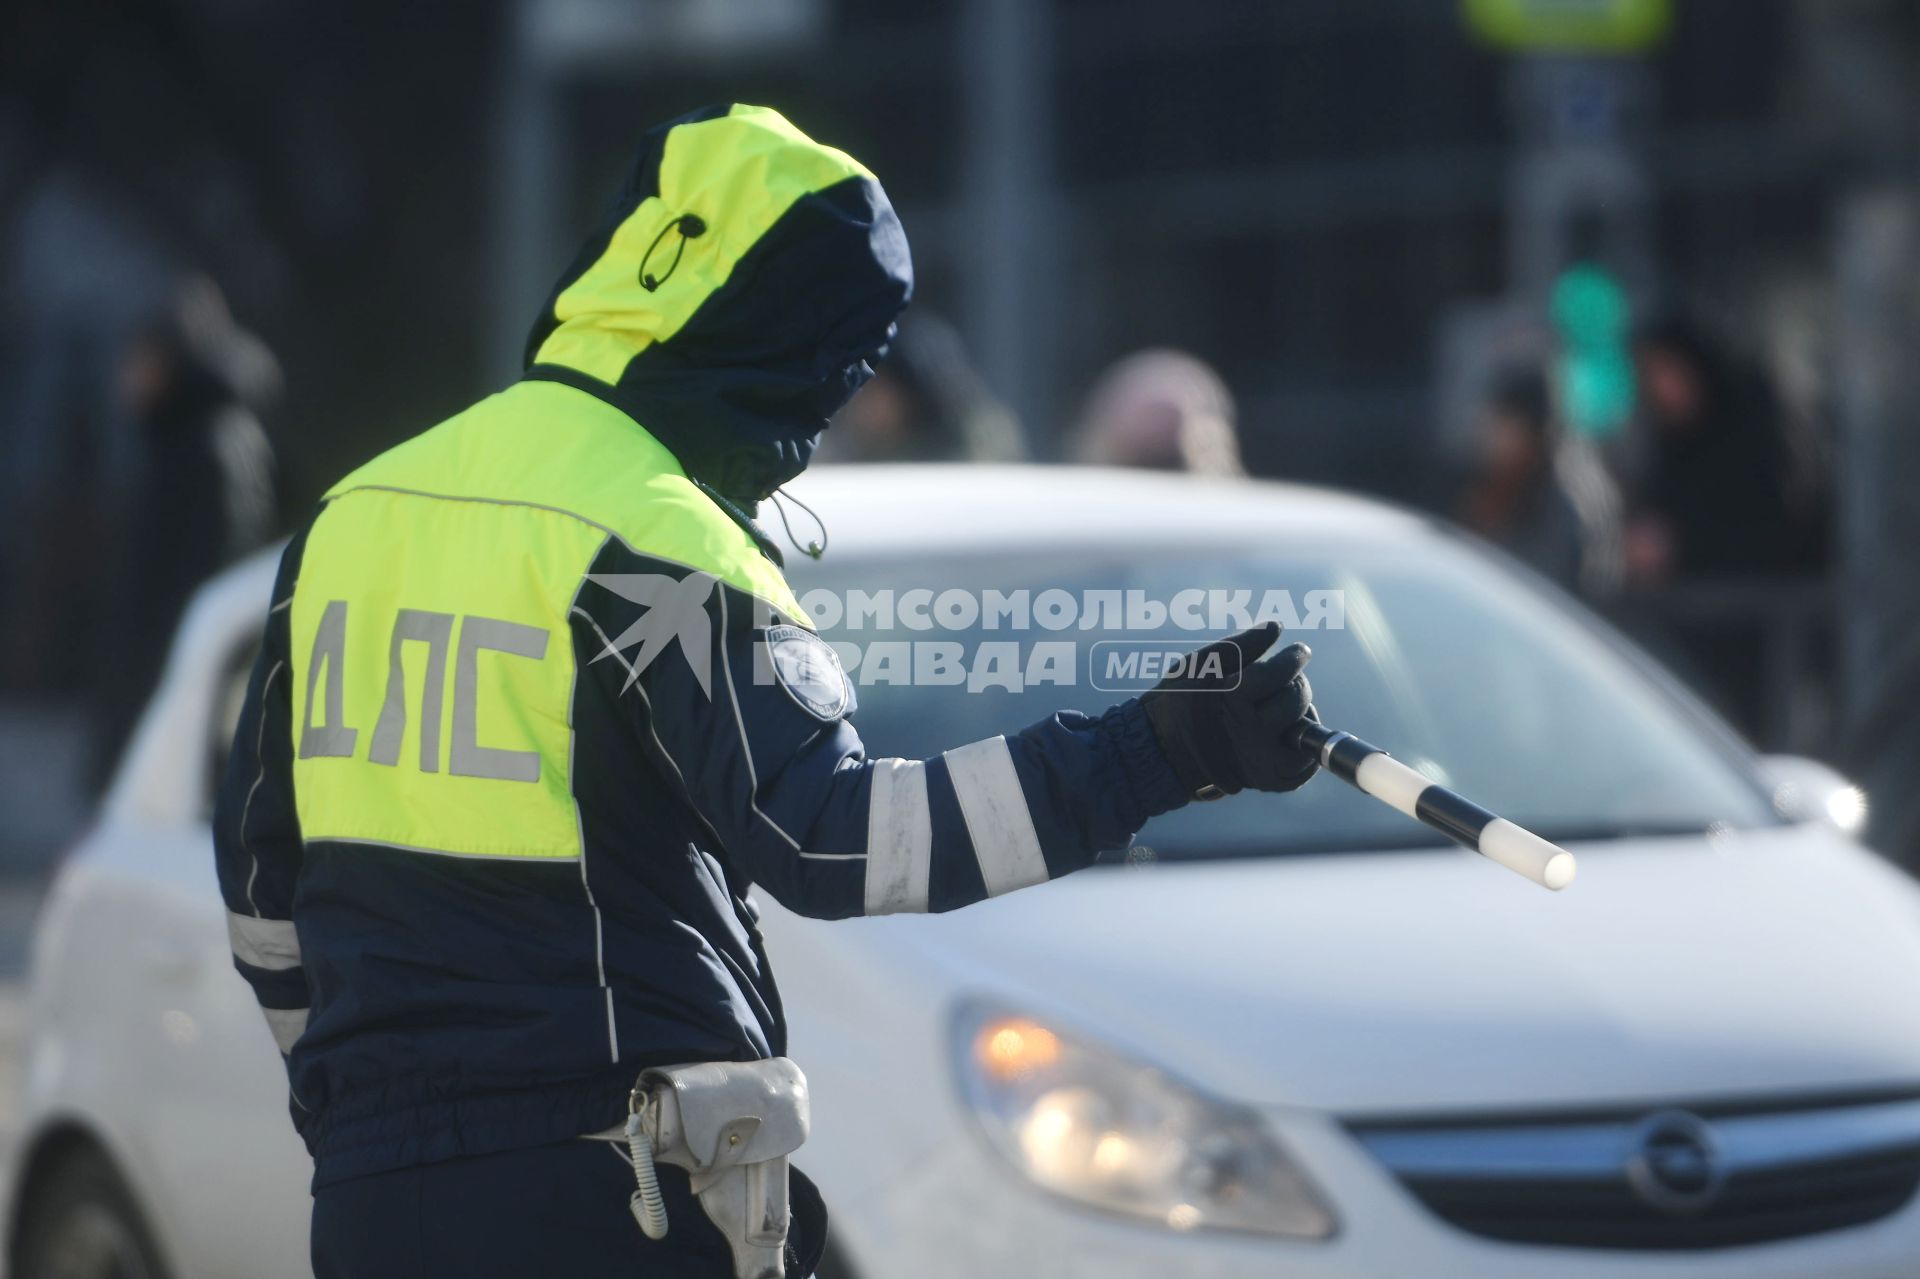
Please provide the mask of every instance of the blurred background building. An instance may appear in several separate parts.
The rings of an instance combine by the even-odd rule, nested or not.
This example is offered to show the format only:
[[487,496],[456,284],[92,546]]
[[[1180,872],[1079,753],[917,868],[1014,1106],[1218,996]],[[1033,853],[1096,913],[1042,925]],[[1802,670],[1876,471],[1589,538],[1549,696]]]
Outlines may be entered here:
[[[841,456],[1146,460],[1082,448],[1116,362],[1150,349],[1199,371],[1130,398],[1122,434],[1256,475],[1365,490],[1459,519],[1625,622],[1766,748],[1824,754],[1866,782],[1882,848],[1920,857],[1920,812],[1904,794],[1920,753],[1920,371],[1920,7],[1901,0],[1617,0],[1574,6],[1525,0],[952,0],[466,0],[396,6],[345,0],[13,0],[0,16],[0,799],[49,847],[84,809],[88,754],[109,753],[125,712],[100,704],[94,655],[127,635],[114,606],[170,555],[202,572],[258,537],[263,477],[272,474],[282,520],[297,519],[334,476],[513,376],[530,315],[648,124],[711,100],[768,102],[882,175],[912,237],[922,285],[900,368],[835,445]],[[188,509],[227,511],[226,523],[186,530]],[[198,398],[166,400],[169,368]],[[235,414],[265,425],[257,448]]]

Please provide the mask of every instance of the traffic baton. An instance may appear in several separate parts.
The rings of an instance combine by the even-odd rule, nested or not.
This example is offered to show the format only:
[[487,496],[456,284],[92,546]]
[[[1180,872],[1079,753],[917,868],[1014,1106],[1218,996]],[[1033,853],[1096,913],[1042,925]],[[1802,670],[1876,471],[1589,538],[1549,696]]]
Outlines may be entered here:
[[1549,889],[1561,890],[1576,878],[1574,855],[1434,782],[1377,747],[1350,734],[1310,720],[1296,728],[1294,740],[1303,749],[1316,753],[1325,769],[1357,789],[1432,828],[1465,847]]

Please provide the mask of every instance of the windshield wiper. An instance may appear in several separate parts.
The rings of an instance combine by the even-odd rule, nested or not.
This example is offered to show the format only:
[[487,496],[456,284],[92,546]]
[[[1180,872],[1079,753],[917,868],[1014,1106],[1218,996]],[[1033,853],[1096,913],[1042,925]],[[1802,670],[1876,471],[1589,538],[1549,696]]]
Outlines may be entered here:
[[1613,841],[1625,839],[1654,838],[1703,837],[1712,825],[1712,821],[1688,822],[1669,820],[1662,821],[1618,822],[1560,826],[1541,826],[1542,837],[1556,843]]
[[[1278,843],[1261,840],[1177,843],[1173,841],[1152,840],[1155,861],[1180,862],[1242,860],[1251,858],[1382,853],[1452,849],[1457,846],[1417,826],[1404,832],[1358,834],[1348,837],[1317,838],[1309,842]],[[1704,837],[1711,822],[1644,821],[1532,827],[1544,838],[1558,844],[1607,842],[1631,839]],[[1101,864],[1118,865],[1130,860],[1126,852],[1101,856]]]

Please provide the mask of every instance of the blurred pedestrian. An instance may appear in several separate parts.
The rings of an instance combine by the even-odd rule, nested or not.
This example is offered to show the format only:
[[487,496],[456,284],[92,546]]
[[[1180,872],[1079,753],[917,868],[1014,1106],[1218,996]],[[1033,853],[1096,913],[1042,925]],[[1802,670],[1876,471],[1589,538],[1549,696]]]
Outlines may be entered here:
[[1635,338],[1634,353],[1644,438],[1642,468],[1626,532],[1626,569],[1633,583],[1654,586],[1673,579],[1811,573],[1825,568],[1830,548],[1828,504],[1810,446],[1791,421],[1765,373],[1757,364],[1737,357],[1726,344],[1690,318],[1668,318],[1643,329]]
[[118,391],[125,413],[137,428],[146,462],[131,487],[127,509],[113,520],[119,534],[106,554],[110,580],[96,634],[109,651],[97,662],[93,693],[95,782],[104,783],[158,678],[169,638],[197,585],[232,560],[262,545],[274,530],[274,454],[254,409],[278,392],[279,368],[263,343],[235,323],[220,292],[210,281],[194,278],[181,286],[172,305],[139,332],[120,360]]
[[1568,589],[1595,595],[1605,594],[1617,584],[1619,573],[1618,497],[1611,480],[1587,446],[1560,430],[1548,378],[1537,366],[1516,366],[1497,374],[1488,392],[1479,422],[1480,468],[1459,499],[1458,516],[1462,523]]
[[895,342],[866,387],[846,405],[821,443],[820,462],[1006,462],[1023,460],[1028,454],[1020,424],[1009,409],[992,393],[968,356],[957,330],[937,315],[920,315],[901,322]]
[[1244,475],[1235,423],[1235,406],[1231,393],[1216,371],[1195,356],[1172,349],[1152,349],[1128,356],[1106,369],[1089,393],[1072,449],[1076,459],[1086,464],[1187,471],[1214,476]]

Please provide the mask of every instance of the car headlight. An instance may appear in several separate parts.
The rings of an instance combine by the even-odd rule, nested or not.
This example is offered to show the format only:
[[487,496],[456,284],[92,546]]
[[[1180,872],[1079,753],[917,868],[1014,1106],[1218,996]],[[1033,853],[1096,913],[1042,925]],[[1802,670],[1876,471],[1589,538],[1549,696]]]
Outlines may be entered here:
[[1859,787],[1849,785],[1836,788],[1828,794],[1825,804],[1827,817],[1836,828],[1848,835],[1858,835],[1864,826],[1869,813],[1866,795]]
[[1157,1222],[1175,1230],[1222,1229],[1317,1240],[1333,1233],[1333,1216],[1254,1110],[1209,1098],[1154,1066],[1023,1015],[969,1005],[955,1019],[955,1048],[961,1091],[997,1152],[1043,1188],[1084,1204]]

